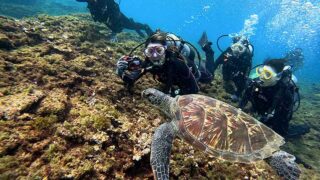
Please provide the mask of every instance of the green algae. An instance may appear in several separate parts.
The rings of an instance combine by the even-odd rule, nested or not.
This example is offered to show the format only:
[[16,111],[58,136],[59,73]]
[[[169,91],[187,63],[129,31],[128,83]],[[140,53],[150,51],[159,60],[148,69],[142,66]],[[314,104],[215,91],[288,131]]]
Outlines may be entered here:
[[58,121],[58,117],[57,116],[52,114],[53,115],[43,117],[39,117],[35,118],[33,124],[32,124],[34,128],[38,129],[39,130],[47,130],[53,127],[54,124]]
[[5,156],[0,158],[0,179],[11,179],[16,177],[17,176],[13,174],[15,173],[8,170],[13,169],[18,168],[20,163],[19,163],[14,156]]
[[50,162],[52,160],[57,162],[57,158],[56,160],[53,160],[56,156],[56,155],[58,152],[58,146],[55,144],[50,144],[48,148],[44,153],[44,157],[45,155],[46,157]]
[[0,132],[0,141],[2,141],[10,138],[10,133],[8,132]]

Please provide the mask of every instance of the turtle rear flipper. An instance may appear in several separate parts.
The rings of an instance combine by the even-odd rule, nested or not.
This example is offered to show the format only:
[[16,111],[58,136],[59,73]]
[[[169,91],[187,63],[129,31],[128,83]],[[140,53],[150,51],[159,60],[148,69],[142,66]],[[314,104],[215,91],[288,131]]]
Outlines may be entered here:
[[298,166],[295,162],[295,157],[292,155],[284,151],[277,151],[279,152],[275,152],[271,157],[266,159],[266,160],[271,167],[276,170],[279,176],[284,177],[284,179],[289,180],[298,180],[301,173],[301,171]]
[[171,123],[164,123],[156,129],[156,130],[153,137],[151,147],[151,158],[150,160],[153,172],[154,175],[156,180],[169,180],[169,161],[172,145],[173,140],[175,136],[174,128],[173,127]]

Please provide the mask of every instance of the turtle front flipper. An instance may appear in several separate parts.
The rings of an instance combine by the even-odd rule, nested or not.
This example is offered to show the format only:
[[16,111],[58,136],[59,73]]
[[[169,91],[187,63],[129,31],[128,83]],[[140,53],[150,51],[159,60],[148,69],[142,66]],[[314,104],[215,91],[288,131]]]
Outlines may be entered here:
[[156,180],[169,180],[169,161],[172,145],[173,140],[175,136],[175,132],[173,127],[171,123],[165,123],[156,129],[156,130],[154,134],[151,146],[151,160],[150,160],[154,176]]
[[301,171],[298,166],[295,162],[295,157],[292,155],[284,151],[280,151],[276,152],[270,157],[266,159],[267,163],[274,169],[275,169],[279,176],[283,177],[287,180],[298,180],[301,173]]

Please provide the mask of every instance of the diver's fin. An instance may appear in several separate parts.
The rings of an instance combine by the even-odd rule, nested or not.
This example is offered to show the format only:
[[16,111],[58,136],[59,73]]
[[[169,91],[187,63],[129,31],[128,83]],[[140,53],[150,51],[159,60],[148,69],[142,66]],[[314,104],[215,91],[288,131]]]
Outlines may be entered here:
[[204,47],[208,42],[208,38],[206,32],[204,31],[201,37],[198,42],[198,44],[202,47]]

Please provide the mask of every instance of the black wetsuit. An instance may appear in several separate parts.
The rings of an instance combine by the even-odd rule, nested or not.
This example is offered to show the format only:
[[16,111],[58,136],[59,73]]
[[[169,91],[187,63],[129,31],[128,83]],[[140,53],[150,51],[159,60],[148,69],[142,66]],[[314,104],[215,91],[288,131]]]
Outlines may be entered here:
[[231,56],[232,52],[232,51],[230,47],[222,53],[216,60],[212,66],[212,73],[213,75],[216,69],[217,69],[219,65],[223,65],[222,69],[223,79],[225,82],[232,80],[237,88],[236,94],[239,98],[245,88],[245,87],[248,75],[252,65],[252,55],[248,50],[238,57],[232,56],[227,57],[228,52]]
[[[210,71],[210,62],[214,62],[213,58],[214,54],[213,50],[206,52],[206,62],[204,66],[201,64],[198,66],[195,61],[195,54],[194,50],[190,48],[190,53],[188,57],[186,57],[187,64],[191,70],[194,75],[194,76],[198,82],[205,83],[211,83],[212,79],[213,81],[213,76],[211,72]],[[209,67],[209,70],[208,68]]]
[[[240,108],[244,108],[249,100],[252,105],[252,111],[257,113],[262,116],[262,118],[265,124],[281,135],[285,137],[288,133],[289,123],[292,118],[293,113],[294,101],[295,85],[287,78],[279,80],[279,81],[276,85],[268,87],[263,87],[259,84],[257,79],[250,82],[244,93],[243,97],[240,103]],[[273,117],[267,119],[263,119],[268,114],[273,114]]]
[[88,8],[94,20],[99,22],[104,23],[111,29],[113,33],[118,33],[122,31],[124,29],[131,29],[136,31],[139,35],[144,36],[144,34],[140,31],[143,30],[150,36],[153,32],[149,26],[145,24],[143,24],[136,22],[131,18],[126,17],[120,10],[119,5],[113,0],[76,0],[79,2],[88,2]]
[[[173,86],[178,86],[179,90],[180,90],[179,95],[188,94],[193,94],[198,93],[199,89],[197,82],[191,70],[188,66],[185,61],[177,58],[171,58],[168,60],[161,66],[154,66],[147,58],[143,63],[140,59],[141,65],[141,70],[131,71],[127,74],[122,75],[122,78],[129,87],[132,87],[135,81],[136,81],[145,74],[149,72],[153,75],[155,79],[165,84],[164,92],[168,93],[170,92],[173,97],[175,95]],[[123,74],[121,72],[117,74]]]
[[211,42],[207,44],[202,48],[205,53],[206,56],[205,67],[200,67],[199,69],[201,73],[201,77],[199,81],[205,83],[211,83],[214,78],[215,65],[214,62],[214,52],[210,45],[212,44]]

